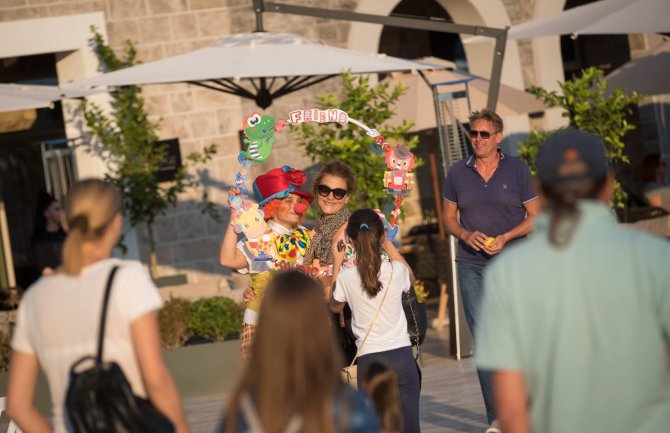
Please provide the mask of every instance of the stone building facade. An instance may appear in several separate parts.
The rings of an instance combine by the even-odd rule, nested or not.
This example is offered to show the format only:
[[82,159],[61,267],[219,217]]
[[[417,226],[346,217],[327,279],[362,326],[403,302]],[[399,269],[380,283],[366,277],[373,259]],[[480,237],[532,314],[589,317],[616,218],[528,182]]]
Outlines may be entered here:
[[[52,51],[57,52],[59,77],[61,83],[98,74],[96,61],[86,41],[90,34],[88,27],[96,25],[115,49],[121,49],[126,39],[136,46],[140,60],[146,62],[194,50],[212,44],[217,38],[236,33],[254,31],[255,19],[250,0],[0,0],[0,28],[11,24],[24,40],[5,41],[13,46],[0,49],[0,58]],[[160,139],[179,138],[182,156],[214,143],[218,151],[211,163],[204,167],[205,185],[211,198],[225,212],[226,193],[237,167],[236,157],[240,149],[239,131],[246,115],[258,109],[248,100],[186,84],[146,85],[143,89],[149,112],[161,121]],[[156,223],[159,275],[186,273],[190,283],[217,280],[229,274],[218,265],[218,248],[228,217],[218,224],[199,213],[196,207],[199,193],[183,194],[177,208],[160,217]],[[268,13],[265,17],[265,30],[273,32],[292,32],[330,45],[371,52],[377,52],[382,26]],[[564,0],[435,0],[456,22],[496,27],[507,26],[563,10]],[[502,81],[519,89],[536,83],[553,89],[562,78],[560,48],[555,37],[538,41],[509,42],[506,54]],[[284,0],[285,3],[384,15],[389,15],[401,0]],[[339,91],[339,79],[332,79],[318,85],[278,99],[265,112],[281,117],[294,108],[310,107],[316,94]],[[271,167],[288,164],[302,169],[312,163],[290,141],[288,135],[283,133],[270,159],[263,166],[254,167],[253,176]],[[465,47],[470,72],[484,76],[490,75],[492,45]],[[78,151],[77,159],[80,177],[101,174],[105,168],[100,162]],[[66,105],[67,135],[75,137],[82,135],[75,107]],[[137,232],[137,250],[140,258],[146,263],[148,250],[146,233],[141,227]],[[408,226],[421,221],[420,208],[405,222]],[[561,122],[548,115],[545,122]],[[528,128],[527,118],[519,129]]]

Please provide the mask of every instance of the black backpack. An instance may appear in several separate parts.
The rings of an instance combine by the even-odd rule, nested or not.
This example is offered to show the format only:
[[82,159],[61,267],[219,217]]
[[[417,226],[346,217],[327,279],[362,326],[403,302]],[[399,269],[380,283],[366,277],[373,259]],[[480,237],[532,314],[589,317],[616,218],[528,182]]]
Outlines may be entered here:
[[[134,395],[131,387],[120,366],[115,362],[103,362],[102,357],[107,309],[113,281],[118,266],[114,266],[108,278],[103,300],[97,350],[97,356],[86,356],[75,362],[70,369],[70,377],[65,404],[70,423],[75,433],[174,433],[174,426],[162,413],[157,410],[149,400]],[[93,367],[78,371],[83,364],[93,362]]]

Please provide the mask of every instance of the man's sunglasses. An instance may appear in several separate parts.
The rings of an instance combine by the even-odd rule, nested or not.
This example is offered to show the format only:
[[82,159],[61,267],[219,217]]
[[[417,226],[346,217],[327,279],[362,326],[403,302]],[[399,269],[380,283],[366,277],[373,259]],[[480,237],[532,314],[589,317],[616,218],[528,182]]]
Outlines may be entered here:
[[346,189],[338,188],[332,189],[325,185],[319,184],[317,187],[319,195],[323,197],[327,197],[332,192],[334,199],[338,200],[342,199],[348,192]]
[[469,135],[471,139],[476,139],[478,135],[483,139],[488,139],[491,137],[492,133],[488,131],[484,131],[470,130]]

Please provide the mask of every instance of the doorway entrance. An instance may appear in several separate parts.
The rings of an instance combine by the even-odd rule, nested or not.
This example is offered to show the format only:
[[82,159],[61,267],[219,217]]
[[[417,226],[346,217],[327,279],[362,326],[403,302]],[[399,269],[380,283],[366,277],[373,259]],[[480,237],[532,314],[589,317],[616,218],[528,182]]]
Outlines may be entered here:
[[[61,199],[62,188],[53,188],[52,176],[44,173],[58,173],[58,159],[70,161],[64,165],[72,166],[65,135],[65,128],[61,104],[57,102],[52,108],[32,109],[0,113],[0,192],[7,229],[7,233],[2,240],[4,244],[11,246],[4,250],[9,257],[3,257],[1,269],[0,282],[4,287],[10,285],[25,289],[39,276],[31,251],[32,238],[39,220],[38,202],[47,192],[55,193],[55,199]],[[54,85],[58,83],[56,68],[56,56],[52,53],[0,59],[0,82],[7,83],[46,84]],[[9,278],[13,272],[14,281]],[[6,268],[13,267],[12,273]]]

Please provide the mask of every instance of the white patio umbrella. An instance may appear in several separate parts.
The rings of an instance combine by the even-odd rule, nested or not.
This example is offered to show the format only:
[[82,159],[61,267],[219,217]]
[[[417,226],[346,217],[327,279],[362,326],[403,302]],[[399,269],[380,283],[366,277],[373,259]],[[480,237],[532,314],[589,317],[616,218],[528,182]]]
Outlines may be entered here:
[[[399,124],[405,119],[414,121],[413,130],[417,131],[436,127],[436,120],[434,108],[433,94],[430,86],[417,74],[397,72],[392,74],[383,80],[394,86],[402,82],[409,88],[401,97],[396,105],[396,113],[388,122],[393,125]],[[484,78],[458,71],[448,70],[424,71],[427,80],[434,85],[439,84],[438,91],[462,90],[466,84],[471,106],[473,110],[485,109],[489,87],[489,81]],[[496,111],[501,117],[516,116],[528,113],[540,112],[546,109],[545,105],[529,93],[501,83]],[[460,121],[467,122],[468,113],[462,111]],[[440,60],[426,59],[431,63],[436,63]]]
[[[659,33],[670,32],[670,0],[602,0],[595,2],[569,9],[554,15],[512,26],[508,33],[508,39],[524,39],[544,36],[567,35],[606,34]],[[466,39],[465,43],[476,43],[489,41],[492,39],[481,37]]]
[[628,61],[628,62],[616,69],[606,76],[608,83],[608,91],[618,88],[622,88],[628,93],[635,91],[642,93],[648,96],[670,94],[670,80],[667,78],[670,73],[670,40],[662,44],[649,55]]
[[[183,54],[115,71],[96,77],[72,83],[67,88],[84,89],[96,86],[115,86],[186,82],[252,99],[262,108],[269,106],[273,99],[317,83],[349,70],[353,73],[367,73],[433,69],[434,66],[374,53],[367,53],[314,43],[301,36],[287,33],[279,34],[259,32],[232,35],[219,39],[211,46]],[[248,86],[241,86],[244,81]]]
[[87,89],[70,89],[66,90],[58,86],[47,85],[3,84],[0,84],[0,112],[14,111],[27,109],[51,107],[54,102],[64,98],[78,98],[101,92],[101,90]]

